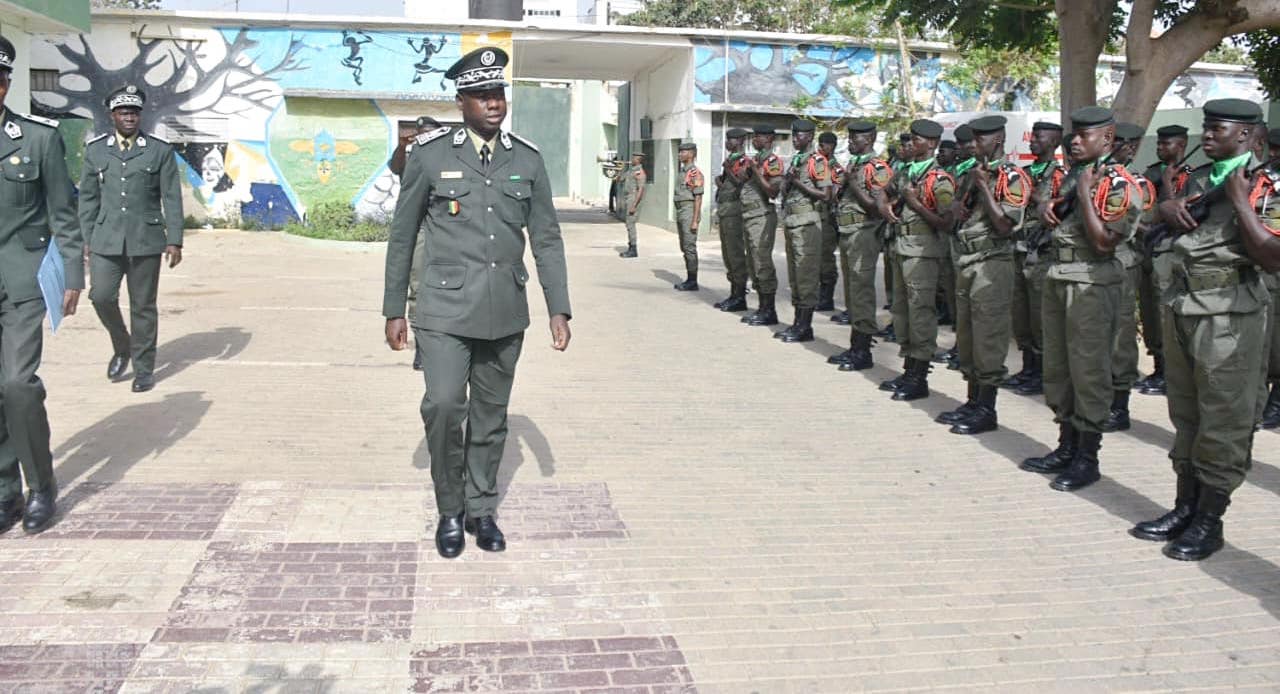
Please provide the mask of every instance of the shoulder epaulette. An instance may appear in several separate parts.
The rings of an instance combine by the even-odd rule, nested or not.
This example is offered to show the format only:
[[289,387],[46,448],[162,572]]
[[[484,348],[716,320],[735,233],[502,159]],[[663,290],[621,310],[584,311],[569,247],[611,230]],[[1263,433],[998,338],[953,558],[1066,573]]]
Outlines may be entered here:
[[105,133],[96,136],[85,142],[86,146],[97,142],[103,140],[109,136]]
[[55,120],[32,115],[23,113],[16,113],[14,114],[28,121],[47,126],[55,129],[59,126],[59,122]]
[[541,152],[537,145],[527,139],[513,133],[510,133],[511,138],[529,147],[535,151]]
[[156,135],[153,133],[147,133],[146,135],[149,139],[165,144],[171,144],[169,141]]
[[452,130],[451,126],[442,126],[433,130],[417,135],[414,140],[418,145],[424,145],[447,134]]

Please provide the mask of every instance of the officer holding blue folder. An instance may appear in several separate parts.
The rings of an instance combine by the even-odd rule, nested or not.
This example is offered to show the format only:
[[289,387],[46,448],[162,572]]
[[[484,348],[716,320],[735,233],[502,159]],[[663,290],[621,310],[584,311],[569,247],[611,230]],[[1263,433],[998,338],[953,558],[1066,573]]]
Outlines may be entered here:
[[[0,208],[5,211],[0,217],[0,520],[0,532],[6,531],[22,519],[25,532],[36,533],[48,527],[54,517],[57,490],[53,472],[48,419],[44,403],[46,392],[36,372],[41,360],[43,320],[46,308],[37,274],[53,236],[61,251],[65,274],[65,289],[61,298],[63,315],[74,315],[84,280],[81,236],[76,217],[72,186],[65,162],[65,147],[54,122],[12,112],[4,106],[17,56],[12,43],[0,36]],[[22,494],[24,476],[29,492],[25,500]]]

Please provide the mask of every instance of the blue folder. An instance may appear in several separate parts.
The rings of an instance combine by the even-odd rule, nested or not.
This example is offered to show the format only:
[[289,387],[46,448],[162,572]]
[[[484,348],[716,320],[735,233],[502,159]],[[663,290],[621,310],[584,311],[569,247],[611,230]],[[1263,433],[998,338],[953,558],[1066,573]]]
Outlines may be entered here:
[[66,288],[65,270],[64,263],[56,240],[50,239],[45,255],[42,260],[37,274],[37,278],[46,306],[50,322],[51,332],[55,334],[63,318],[63,300]]

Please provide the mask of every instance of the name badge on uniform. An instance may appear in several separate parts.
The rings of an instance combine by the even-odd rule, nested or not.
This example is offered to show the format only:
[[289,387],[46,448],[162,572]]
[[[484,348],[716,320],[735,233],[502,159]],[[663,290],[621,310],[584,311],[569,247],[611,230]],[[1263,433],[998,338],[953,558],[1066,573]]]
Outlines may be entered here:
[[462,171],[443,171],[439,174],[441,179],[460,179],[464,176]]

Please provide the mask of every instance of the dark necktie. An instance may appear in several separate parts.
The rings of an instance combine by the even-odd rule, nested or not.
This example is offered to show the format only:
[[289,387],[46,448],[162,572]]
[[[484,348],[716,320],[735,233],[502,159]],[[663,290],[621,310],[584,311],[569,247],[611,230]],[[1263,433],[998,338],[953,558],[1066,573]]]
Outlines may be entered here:
[[480,150],[480,157],[482,165],[487,168],[490,162],[490,149],[488,145],[484,143]]

